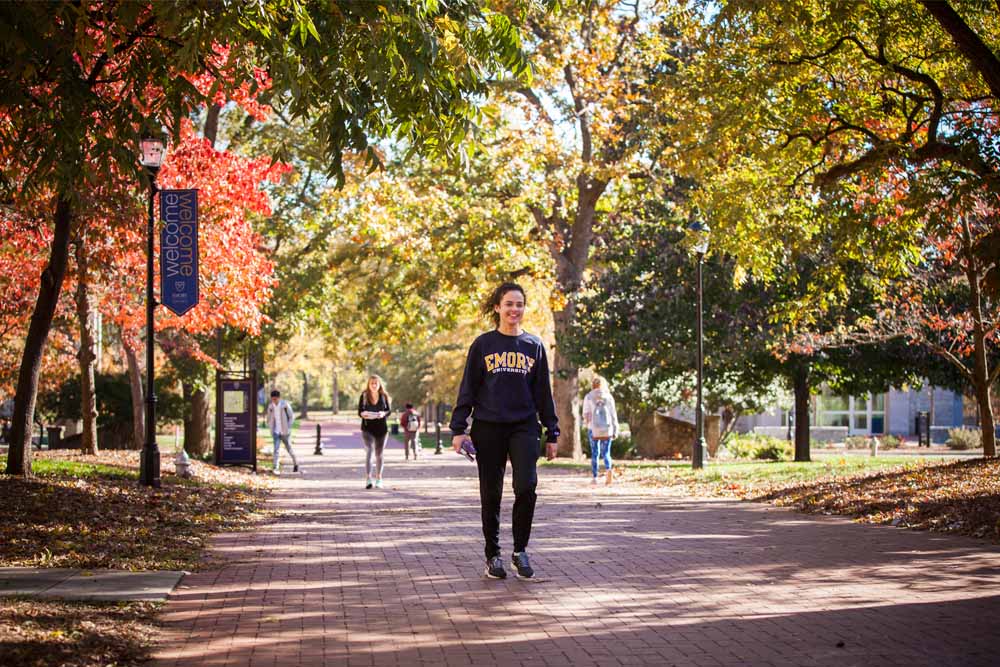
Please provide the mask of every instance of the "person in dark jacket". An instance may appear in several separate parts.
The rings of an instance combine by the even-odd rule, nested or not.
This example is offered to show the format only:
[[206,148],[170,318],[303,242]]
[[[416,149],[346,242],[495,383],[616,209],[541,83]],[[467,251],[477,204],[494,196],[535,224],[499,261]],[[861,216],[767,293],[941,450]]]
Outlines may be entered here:
[[[384,459],[383,455],[388,433],[386,418],[391,412],[391,399],[386,391],[381,377],[372,374],[368,379],[366,387],[359,398],[358,415],[362,418],[361,433],[366,453],[366,489],[377,488],[383,488],[382,478]],[[374,455],[374,478],[373,475],[373,453]]]
[[[556,442],[559,431],[551,389],[546,351],[540,338],[522,330],[521,324],[525,309],[525,291],[516,283],[504,283],[493,292],[482,308],[483,315],[491,318],[496,328],[477,337],[469,349],[461,384],[450,424],[453,448],[458,452],[463,442],[470,437],[475,448],[479,476],[483,532],[485,540],[486,577],[506,578],[499,541],[500,510],[505,470],[508,458],[512,466],[515,499],[512,520],[513,542],[512,566],[520,577],[529,578],[535,576],[526,551],[530,535],[536,502],[536,464],[541,452],[541,424],[545,426],[547,442]],[[471,432],[466,434],[470,415],[472,419]]]

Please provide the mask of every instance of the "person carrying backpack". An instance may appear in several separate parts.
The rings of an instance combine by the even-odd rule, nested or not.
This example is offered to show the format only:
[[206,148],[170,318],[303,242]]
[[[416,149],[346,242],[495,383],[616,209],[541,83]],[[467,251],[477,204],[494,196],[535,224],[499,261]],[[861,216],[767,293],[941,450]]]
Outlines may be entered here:
[[604,463],[606,474],[605,484],[611,485],[613,477],[611,455],[611,446],[614,439],[618,434],[618,420],[614,400],[603,378],[595,377],[592,382],[592,391],[587,394],[584,400],[583,412],[584,420],[588,430],[592,463],[592,484],[596,485],[598,477],[598,458],[602,459]]
[[413,457],[414,462],[419,460],[421,451],[419,440],[419,429],[421,425],[421,418],[419,412],[415,410],[412,403],[405,403],[405,410],[401,416],[400,421],[405,436],[404,445],[406,452],[406,460],[410,460],[410,452],[412,447]]
[[266,422],[273,437],[273,473],[276,475],[280,474],[280,448],[282,443],[293,460],[293,472],[299,472],[298,462],[289,440],[291,427],[294,420],[294,414],[289,403],[280,397],[280,391],[274,390],[270,393],[271,399],[267,406],[266,415]]

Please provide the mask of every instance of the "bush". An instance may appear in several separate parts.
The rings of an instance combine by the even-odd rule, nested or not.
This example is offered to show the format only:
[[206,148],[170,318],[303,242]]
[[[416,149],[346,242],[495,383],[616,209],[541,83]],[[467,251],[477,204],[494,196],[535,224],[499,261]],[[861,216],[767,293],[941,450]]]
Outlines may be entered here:
[[901,440],[896,436],[885,434],[887,435],[863,436],[850,436],[845,439],[845,445],[848,450],[855,450],[870,449],[873,440],[878,440],[880,450],[886,450],[897,449],[901,444]]
[[880,447],[887,450],[896,449],[900,447],[902,443],[901,439],[896,436],[887,434],[885,435],[879,436],[880,443]]
[[945,444],[951,449],[956,450],[966,450],[975,449],[981,447],[981,432],[973,429],[955,428],[948,431],[949,437]]
[[793,450],[792,443],[772,437],[768,437],[768,441],[760,444],[754,454],[754,458],[758,460],[783,460],[792,458]]
[[793,457],[793,448],[791,443],[771,436],[751,434],[741,435],[733,434],[724,445],[726,450],[734,459],[771,460],[779,460]]
[[861,449],[870,449],[870,438],[866,436],[848,436],[844,442],[845,446],[848,450]]
[[[95,373],[95,391],[98,413],[97,424],[100,429],[132,424],[132,407],[131,390],[128,378],[124,373],[114,374]],[[58,418],[82,419],[80,375],[68,377],[59,387],[40,389],[38,396],[38,412],[45,422]],[[178,421],[183,417],[185,405],[182,397],[176,392],[174,380],[157,376],[155,383],[157,398],[157,422]]]

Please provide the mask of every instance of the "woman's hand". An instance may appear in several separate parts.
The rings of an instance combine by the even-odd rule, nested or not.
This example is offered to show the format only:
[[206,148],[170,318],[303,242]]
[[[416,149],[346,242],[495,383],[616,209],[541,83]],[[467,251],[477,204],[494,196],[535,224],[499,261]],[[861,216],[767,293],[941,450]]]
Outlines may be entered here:
[[453,450],[457,453],[460,451],[461,445],[462,443],[468,436],[464,434],[453,436],[452,443]]

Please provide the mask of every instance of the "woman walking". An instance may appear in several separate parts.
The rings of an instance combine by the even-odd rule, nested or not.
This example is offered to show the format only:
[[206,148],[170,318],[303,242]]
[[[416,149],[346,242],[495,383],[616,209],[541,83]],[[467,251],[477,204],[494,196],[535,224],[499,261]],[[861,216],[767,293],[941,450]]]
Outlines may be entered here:
[[[459,451],[463,442],[470,437],[475,447],[479,477],[483,533],[485,538],[486,576],[501,579],[506,577],[499,541],[500,510],[505,470],[508,458],[512,466],[515,499],[512,520],[513,542],[512,566],[520,577],[529,578],[534,575],[526,549],[529,541],[536,501],[536,463],[541,451],[541,423],[546,427],[546,441],[555,443],[559,430],[551,389],[546,353],[541,339],[521,329],[525,306],[525,291],[516,283],[503,283],[482,306],[482,314],[492,319],[495,329],[476,338],[469,349],[462,381],[450,424],[454,450]],[[472,416],[471,434],[466,435],[467,422]]]
[[619,424],[614,399],[608,389],[606,379],[596,376],[592,381],[592,391],[585,396],[583,407],[583,416],[588,432],[592,463],[592,484],[596,486],[598,477],[598,459],[603,460],[605,469],[605,485],[611,485],[613,478],[611,455],[612,442],[618,436]]
[[[391,399],[385,389],[383,380],[378,375],[371,375],[368,379],[366,387],[359,398],[358,413],[362,420],[361,433],[366,453],[366,489],[383,488],[382,476],[384,459],[383,454],[388,432],[386,418],[391,412]],[[374,455],[374,479],[373,476],[373,453]]]

